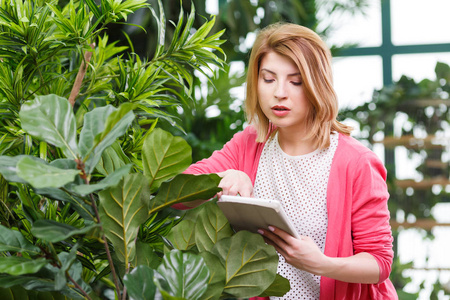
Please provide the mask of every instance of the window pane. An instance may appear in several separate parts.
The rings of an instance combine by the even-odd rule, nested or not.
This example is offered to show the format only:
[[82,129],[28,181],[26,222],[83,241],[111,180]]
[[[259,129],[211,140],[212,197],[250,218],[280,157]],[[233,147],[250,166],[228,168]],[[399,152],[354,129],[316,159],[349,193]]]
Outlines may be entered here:
[[437,62],[445,63],[450,65],[450,53],[431,53],[427,54],[416,54],[394,55],[392,59],[393,77],[393,81],[398,81],[402,75],[412,78],[417,82],[418,82],[424,79],[428,79],[432,80],[436,79],[435,68]]
[[[354,43],[358,44],[358,47],[371,47],[380,46],[382,41],[381,32],[381,5],[380,1],[368,1],[368,7],[364,8],[364,13],[358,13],[354,15],[348,12],[329,14],[329,8],[333,5],[333,1],[324,1],[326,0],[320,2],[318,14],[318,18],[320,21],[318,31],[327,26],[331,26],[332,30],[326,40],[327,44],[332,45],[341,46],[347,43],[353,44]],[[349,2],[349,0],[339,1],[342,2]]]
[[449,16],[450,8],[450,0],[391,0],[391,14],[392,36],[392,42],[396,45],[421,44],[438,43],[450,43],[450,35],[448,30],[450,27],[450,20]]
[[382,60],[380,56],[364,56],[362,57],[356,57],[334,58],[333,62],[334,74],[334,85],[338,96],[340,108],[349,107],[355,107],[371,100],[374,89],[379,89],[383,86],[382,77]]

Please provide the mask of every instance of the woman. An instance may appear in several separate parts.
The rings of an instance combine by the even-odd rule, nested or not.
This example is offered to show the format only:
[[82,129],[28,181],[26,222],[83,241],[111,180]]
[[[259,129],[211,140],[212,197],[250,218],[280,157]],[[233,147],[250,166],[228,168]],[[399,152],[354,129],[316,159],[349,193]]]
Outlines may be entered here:
[[[236,135],[219,151],[214,152],[212,156],[189,167],[186,173],[218,173],[222,178],[220,185],[223,194],[279,199],[301,236],[300,240],[277,228],[259,231],[267,242],[275,247],[280,257],[278,273],[290,280],[291,290],[281,299],[398,299],[395,290],[389,278],[393,256],[392,240],[387,203],[389,197],[386,184],[386,170],[376,155],[350,136],[351,128],[337,121],[338,104],[332,81],[331,56],[329,49],[316,33],[302,26],[291,24],[275,24],[261,31],[256,40],[250,56],[247,85],[246,111],[250,126]],[[194,206],[200,203],[191,203],[185,205]]]

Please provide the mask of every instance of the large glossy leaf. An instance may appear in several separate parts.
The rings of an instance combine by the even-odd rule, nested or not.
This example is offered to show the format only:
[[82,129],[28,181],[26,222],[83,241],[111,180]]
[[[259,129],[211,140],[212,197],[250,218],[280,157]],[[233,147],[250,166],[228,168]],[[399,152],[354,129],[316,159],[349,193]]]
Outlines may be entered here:
[[72,108],[67,99],[54,95],[48,95],[44,96],[37,96],[35,100],[29,101],[22,105],[19,115],[23,129],[31,135],[57,147],[61,148],[66,157],[76,159],[79,153],[76,136],[76,123]]
[[221,189],[217,187],[221,178],[215,174],[200,175],[182,174],[178,174],[175,178],[168,182],[164,182],[161,186],[159,191],[156,197],[152,199],[150,207],[150,213],[153,213],[165,207],[181,202],[186,202],[201,199],[209,199],[215,196]]
[[82,129],[80,133],[79,147],[82,158],[89,154],[92,150],[95,144],[95,137],[103,131],[105,127],[105,123],[109,115],[116,110],[111,104],[106,106],[96,108],[89,112],[84,115],[84,121]]
[[34,222],[33,226],[31,230],[32,234],[36,237],[53,243],[62,241],[74,235],[85,234],[97,227],[99,225],[95,224],[89,225],[82,228],[77,228],[73,226],[66,224],[61,223],[51,220],[39,220]]
[[168,132],[158,128],[156,128],[147,137],[144,142],[142,150],[142,159],[144,171],[144,175],[149,179],[152,193],[158,189],[162,182],[169,180],[186,169],[190,165],[191,161],[192,152],[191,148],[183,138],[179,137],[175,137]]
[[[54,282],[46,278],[41,278],[36,276],[26,275],[18,276],[14,276],[6,274],[0,274],[0,286],[6,288],[17,286],[21,286],[26,289],[30,291],[39,291],[37,299],[48,299],[42,296],[46,295],[42,292],[54,291],[55,289]],[[86,299],[83,297],[73,289],[67,287],[59,292],[67,296],[68,297],[61,297],[55,298],[55,300],[64,299]],[[30,297],[31,300],[36,298]],[[23,300],[21,298],[16,300]]]
[[263,297],[268,297],[270,296],[281,297],[285,294],[290,290],[290,285],[289,280],[285,278],[278,274],[277,274],[275,279],[273,283],[261,294],[258,296]]
[[61,187],[75,180],[75,178],[80,172],[79,170],[67,169],[63,169],[57,168],[47,164],[35,160],[29,157],[22,157],[17,164],[17,175],[25,180],[29,183],[36,188],[46,188],[50,187],[57,188]]
[[22,158],[27,157],[39,162],[45,162],[41,159],[36,157],[23,155],[19,155],[19,156],[12,157],[8,156],[0,156],[0,172],[7,181],[12,182],[27,183],[27,181],[17,175],[17,164]]
[[99,182],[94,184],[73,186],[71,189],[76,193],[84,196],[99,190],[103,190],[109,187],[117,185],[124,176],[130,172],[132,165],[128,164],[118,169],[114,172],[109,175]]
[[211,252],[220,258],[222,263],[226,269],[226,282],[224,292],[233,296],[245,298],[259,295],[271,285],[275,278],[278,262],[278,256],[275,250],[272,246],[266,244],[260,235],[251,233],[247,231],[240,231],[229,238],[225,238],[219,241],[214,247]]
[[191,220],[183,220],[177,225],[172,229],[166,237],[172,244],[176,249],[181,250],[187,250],[195,246],[195,222]]
[[125,103],[117,109],[111,106],[97,108],[86,114],[83,128],[80,134],[80,148],[85,165],[87,174],[91,174],[98,162],[100,161],[103,151],[114,143],[116,139],[125,134],[126,130],[135,118],[133,111],[135,105],[130,103]]
[[210,202],[202,205],[203,207],[199,213],[195,227],[195,241],[199,251],[210,251],[217,242],[222,239],[227,237],[231,237],[234,233],[228,221],[220,209],[215,202]]
[[23,257],[10,256],[8,257],[0,257],[0,273],[7,273],[11,275],[20,275],[36,273],[45,266],[49,262],[45,258],[31,259]]
[[32,255],[36,255],[40,253],[40,249],[36,246],[35,246],[22,235],[19,231],[10,229],[1,225],[0,226],[0,251],[26,252]]
[[226,274],[225,268],[222,264],[220,259],[215,255],[209,252],[201,252],[200,254],[203,258],[210,271],[210,277],[208,283],[208,287],[206,291],[202,296],[202,300],[219,299],[225,286],[225,282]]
[[161,265],[159,266],[155,275],[155,282],[159,289],[166,292],[172,296],[182,298],[193,300],[200,299],[206,290],[210,274],[209,270],[202,257],[191,253],[184,253],[178,250],[173,250],[166,254]]
[[99,193],[100,201],[99,212],[101,221],[105,230],[105,235],[113,244],[117,257],[127,265],[132,261],[135,251],[135,239],[140,225],[145,222],[148,216],[148,206],[147,202],[150,197],[146,178],[140,173],[128,174],[117,186],[109,188]]
[[127,289],[127,293],[128,293],[131,300],[153,300],[155,295],[156,290],[156,286],[153,280],[154,274],[154,270],[149,267],[145,265],[140,265],[132,270],[130,273],[125,275],[123,279],[124,284]]

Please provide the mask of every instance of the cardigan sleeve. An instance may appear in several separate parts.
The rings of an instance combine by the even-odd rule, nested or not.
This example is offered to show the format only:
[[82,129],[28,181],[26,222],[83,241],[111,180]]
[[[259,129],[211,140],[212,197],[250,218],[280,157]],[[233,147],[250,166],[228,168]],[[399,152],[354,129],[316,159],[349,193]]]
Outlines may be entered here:
[[[252,173],[254,173],[255,166],[253,162],[255,161],[255,154],[258,149],[257,143],[255,142],[256,132],[253,128],[249,126],[243,131],[236,133],[231,140],[227,142],[221,150],[214,151],[214,152],[210,157],[193,164],[186,169],[183,173],[188,174],[204,174],[217,173],[232,169],[244,171],[252,178]],[[173,208],[183,210],[192,208],[180,203],[172,206]]]
[[214,152],[210,157],[202,160],[190,166],[184,173],[191,174],[205,174],[222,172],[231,169],[239,170],[245,172],[253,181],[256,174],[255,173],[261,149],[263,144],[256,142],[256,131],[252,126],[248,126],[243,131],[236,133],[230,141],[226,143],[222,149]]
[[372,151],[367,151],[361,155],[354,165],[356,169],[354,173],[353,189],[352,218],[351,223],[354,254],[362,252],[366,252],[370,254],[376,259],[380,270],[379,283],[385,281],[389,276],[393,259],[393,239],[389,222],[390,215],[387,204],[389,196],[386,181],[386,170],[384,166]]

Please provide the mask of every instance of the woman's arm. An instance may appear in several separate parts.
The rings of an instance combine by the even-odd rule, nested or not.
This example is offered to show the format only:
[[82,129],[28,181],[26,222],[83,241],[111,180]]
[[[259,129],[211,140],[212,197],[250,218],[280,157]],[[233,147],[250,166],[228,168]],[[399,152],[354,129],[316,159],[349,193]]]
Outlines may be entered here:
[[290,264],[299,269],[304,270],[313,274],[327,277],[346,282],[374,284],[378,283],[380,270],[377,262],[373,256],[368,253],[362,252],[349,257],[328,257],[322,253],[318,247],[310,237],[304,236],[299,239],[295,238],[282,230],[274,227],[269,227],[272,231],[262,230],[258,231],[264,236],[266,243],[273,245],[276,249],[286,260]]

